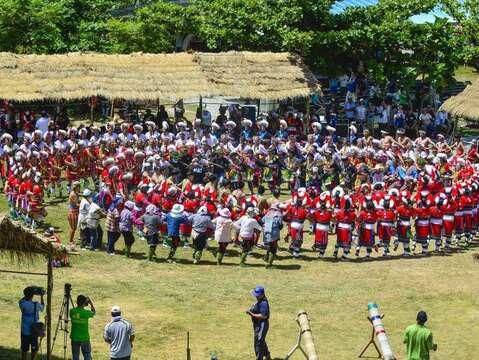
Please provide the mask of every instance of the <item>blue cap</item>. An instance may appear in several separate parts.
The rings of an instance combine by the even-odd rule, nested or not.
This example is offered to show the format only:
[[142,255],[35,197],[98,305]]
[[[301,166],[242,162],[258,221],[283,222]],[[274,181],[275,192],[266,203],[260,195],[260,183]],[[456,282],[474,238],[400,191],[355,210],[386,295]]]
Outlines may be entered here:
[[251,295],[253,295],[255,297],[261,296],[265,294],[265,291],[263,286],[257,286],[251,291]]

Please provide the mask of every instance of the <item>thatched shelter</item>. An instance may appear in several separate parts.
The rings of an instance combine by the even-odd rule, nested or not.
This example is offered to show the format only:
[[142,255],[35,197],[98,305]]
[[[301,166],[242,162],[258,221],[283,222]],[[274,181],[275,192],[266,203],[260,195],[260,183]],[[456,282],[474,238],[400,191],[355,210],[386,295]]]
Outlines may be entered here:
[[11,256],[14,261],[21,264],[26,262],[30,262],[36,258],[40,258],[47,261],[47,273],[32,273],[20,271],[10,271],[0,270],[0,272],[10,272],[29,275],[43,275],[47,276],[47,296],[46,317],[47,353],[47,359],[51,359],[51,342],[52,338],[51,325],[52,316],[51,306],[53,287],[53,271],[52,260],[64,256],[67,252],[66,248],[61,245],[56,244],[42,237],[36,233],[24,227],[18,222],[13,222],[6,216],[1,215],[0,218],[0,253],[3,252]]
[[318,81],[299,56],[295,56],[287,53],[264,53],[242,52],[228,52],[226,53],[200,53],[195,55],[194,59],[200,66],[208,81],[213,87],[217,95],[241,97],[246,98],[276,100],[292,97],[306,97],[313,91],[318,90]]
[[318,89],[317,81],[314,76],[298,57],[287,53],[269,53],[229,52],[227,53],[191,53],[110,55],[94,53],[75,53],[59,55],[20,55],[9,53],[0,53],[0,98],[21,102],[44,100],[74,100],[96,96],[103,96],[110,99],[145,100],[168,99],[174,100],[200,96],[221,96],[276,100],[288,97],[307,96],[310,92]]
[[24,227],[18,222],[14,222],[6,216],[0,216],[0,251],[6,252],[12,256],[16,262],[21,263],[28,262],[37,257],[45,258],[60,258],[66,254],[66,249],[62,246],[56,244],[45,239],[35,232]]
[[459,94],[448,99],[442,104],[441,109],[449,113],[455,117],[460,117],[468,119],[479,119],[479,78],[473,84],[469,85]]

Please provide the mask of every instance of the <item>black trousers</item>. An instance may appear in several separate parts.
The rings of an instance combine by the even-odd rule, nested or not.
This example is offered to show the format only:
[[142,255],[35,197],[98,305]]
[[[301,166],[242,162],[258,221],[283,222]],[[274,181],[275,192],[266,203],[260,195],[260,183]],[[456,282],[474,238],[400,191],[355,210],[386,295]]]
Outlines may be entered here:
[[194,247],[196,251],[203,251],[206,246],[208,237],[209,236],[205,233],[200,233],[202,234],[198,234],[193,240]]
[[257,330],[255,327],[254,332],[254,349],[256,357],[256,360],[264,360],[264,357],[269,356],[270,356],[270,354],[266,341],[266,337],[268,330],[269,329],[265,329],[264,328],[262,332],[259,328]]

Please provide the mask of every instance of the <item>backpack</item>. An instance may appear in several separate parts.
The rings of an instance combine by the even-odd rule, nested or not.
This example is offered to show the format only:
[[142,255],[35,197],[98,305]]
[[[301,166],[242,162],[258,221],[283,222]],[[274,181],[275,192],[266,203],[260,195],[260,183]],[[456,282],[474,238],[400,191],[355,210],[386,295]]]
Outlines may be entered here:
[[36,320],[37,314],[36,308],[37,304],[38,303],[34,302],[34,321],[32,325],[31,326],[31,335],[36,338],[41,338],[45,337],[45,327],[44,323],[40,322],[41,321]]

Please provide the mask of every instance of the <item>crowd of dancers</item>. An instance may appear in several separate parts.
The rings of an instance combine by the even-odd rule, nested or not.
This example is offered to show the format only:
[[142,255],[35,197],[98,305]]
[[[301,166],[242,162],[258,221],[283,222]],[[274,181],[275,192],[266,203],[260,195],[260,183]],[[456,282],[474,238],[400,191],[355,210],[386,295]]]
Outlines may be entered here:
[[265,250],[266,267],[272,266],[281,240],[285,241],[294,257],[301,257],[305,232],[313,233],[313,249],[323,258],[328,246],[332,246],[334,258],[350,259],[352,249],[357,257],[370,257],[374,250],[386,258],[393,252],[406,256],[450,251],[456,246],[468,246],[479,229],[479,163],[476,143],[467,148],[459,141],[453,143],[440,134],[431,139],[421,130],[417,139],[408,138],[400,127],[393,135],[382,130],[380,138],[374,138],[367,130],[351,124],[346,138],[337,137],[335,128],[323,122],[298,125],[299,119],[287,114],[274,129],[268,121],[234,121],[224,116],[224,121],[206,126],[199,120],[193,123],[179,122],[172,124],[147,121],[143,123],[109,122],[103,129],[93,126],[54,131],[28,128],[16,142],[9,132],[1,136],[1,171],[11,216],[34,228],[41,224],[47,213],[46,198],[68,196],[69,241],[73,246],[78,229],[81,248],[100,249],[102,241],[101,218],[106,217],[107,252],[115,255],[115,243],[122,237],[125,243],[126,256],[131,256],[131,249],[136,237],[147,241],[149,260],[155,260],[157,245],[169,247],[168,262],[174,262],[177,248],[182,245],[193,247],[193,261],[198,264],[210,238],[218,242],[215,252],[218,264],[222,263],[228,244],[241,248],[240,265],[245,265],[248,254],[256,247]]

